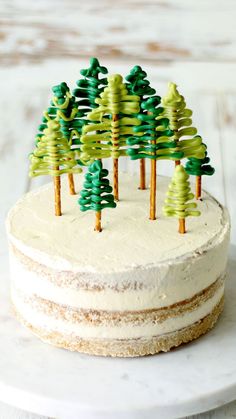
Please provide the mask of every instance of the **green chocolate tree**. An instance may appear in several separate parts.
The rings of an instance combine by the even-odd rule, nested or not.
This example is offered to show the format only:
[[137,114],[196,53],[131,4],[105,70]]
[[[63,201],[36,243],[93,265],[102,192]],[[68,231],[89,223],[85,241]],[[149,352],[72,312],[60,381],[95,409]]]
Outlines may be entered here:
[[[67,139],[70,146],[73,150],[76,150],[77,161],[79,162],[79,152],[80,154],[79,146],[80,142],[79,138],[81,133],[82,127],[86,122],[80,118],[81,114],[78,110],[77,104],[75,102],[75,98],[71,96],[70,90],[68,86],[64,81],[58,85],[53,87],[52,89],[54,96],[52,100],[50,105],[44,113],[41,125],[39,125],[38,129],[39,131],[36,137],[36,144],[40,139],[43,135],[43,131],[47,128],[47,123],[48,119],[52,120],[57,119],[60,124],[60,130],[63,136]],[[75,194],[73,174],[68,174],[69,185],[70,193]]]
[[[174,131],[174,135],[173,139],[177,141],[177,145],[180,151],[184,153],[184,157],[193,157],[202,159],[205,155],[206,148],[202,141],[201,136],[194,136],[197,132],[196,128],[192,126],[192,111],[186,108],[186,104],[185,100],[183,96],[179,94],[176,84],[170,82],[168,86],[168,91],[166,96],[162,98],[162,105],[164,109],[165,116],[169,119],[170,123],[170,128]],[[186,139],[182,139],[189,136],[192,138]],[[180,160],[175,163],[180,165]]]
[[131,70],[129,74],[125,78],[128,83],[126,83],[126,85],[127,89],[130,94],[139,95],[141,99],[143,99],[147,96],[153,96],[156,92],[156,90],[151,87],[150,88],[150,83],[147,79],[146,81],[147,74],[139,65],[135,65]]
[[58,85],[54,86],[52,89],[54,96],[50,103],[50,105],[44,113],[41,123],[38,128],[39,131],[36,137],[37,141],[43,134],[44,129],[47,128],[47,123],[49,117],[50,120],[58,118],[60,124],[60,128],[63,135],[71,143],[72,136],[76,134],[78,138],[82,130],[82,126],[85,122],[79,118],[83,114],[79,113],[75,98],[71,94],[68,86],[64,81]]
[[40,139],[37,143],[36,148],[32,154],[30,154],[30,167],[29,176],[32,177],[43,175],[52,175],[54,180],[55,200],[55,215],[59,216],[61,213],[60,175],[64,173],[78,173],[82,170],[77,166],[77,162],[75,159],[75,153],[71,150],[67,139],[62,135],[59,122],[56,120],[48,120],[47,124],[47,128],[44,129],[42,137]]
[[97,160],[89,166],[88,171],[85,175],[84,189],[80,193],[81,196],[78,201],[81,211],[86,211],[91,210],[95,211],[96,215],[95,231],[102,232],[101,223],[101,211],[105,208],[115,208],[116,206],[112,192],[112,188],[109,183],[109,179],[105,178],[108,174],[108,170],[103,169],[102,162]]
[[95,158],[101,158],[113,157],[114,196],[117,201],[119,199],[118,188],[118,158],[121,156],[126,156],[126,138],[133,134],[133,126],[141,124],[135,115],[140,111],[139,103],[140,99],[139,96],[129,95],[121,76],[117,74],[108,77],[108,85],[95,101],[99,106],[86,116],[92,123],[84,126],[83,129],[81,139],[82,144],[81,149],[81,159],[88,161]]
[[[146,79],[147,74],[140,66],[136,65],[132,69],[129,74],[126,78],[127,81],[126,86],[129,93],[140,96],[141,104],[148,96],[152,96],[157,92],[150,86],[150,82]],[[145,160],[143,157],[140,161],[140,184],[139,189],[143,190],[146,189],[146,175]],[[140,111],[142,112],[142,107]]]
[[177,165],[171,182],[167,194],[167,199],[165,200],[165,204],[163,208],[163,211],[166,216],[173,216],[179,218],[179,233],[183,234],[186,232],[185,227],[185,218],[189,216],[200,216],[200,211],[194,209],[198,206],[195,202],[189,202],[194,198],[194,194],[191,191],[190,184],[188,180],[189,176],[185,171],[183,165]]
[[76,83],[79,88],[73,89],[73,95],[79,99],[77,103],[84,117],[94,108],[98,106],[95,100],[101,93],[104,89],[107,84],[107,78],[105,77],[100,78],[100,74],[105,75],[108,73],[107,67],[101,66],[97,58],[90,58],[90,67],[87,69],[81,69],[80,74],[85,78],[79,79]]
[[150,196],[150,220],[156,220],[156,160],[167,159],[176,160],[182,158],[183,153],[178,150],[176,142],[173,138],[173,133],[169,127],[169,120],[164,117],[163,109],[160,105],[161,99],[159,96],[154,96],[142,102],[141,107],[144,113],[140,113],[137,117],[141,121],[141,125],[136,126],[133,128],[134,132],[140,136],[134,136],[127,139],[127,144],[132,147],[127,150],[127,154],[134,160],[142,158],[147,158],[151,159],[151,173]]
[[66,137],[71,144],[79,144],[72,141],[74,137],[78,139],[80,138],[82,127],[86,122],[80,118],[83,116],[81,111],[78,110],[78,105],[76,102],[75,98],[71,93],[69,88],[65,82],[53,87],[52,90],[54,94],[54,97],[52,101],[53,106],[57,109],[57,116],[59,120],[63,136]]
[[[80,152],[80,138],[83,126],[86,122],[82,118],[82,112],[78,110],[78,105],[75,100],[75,97],[72,96],[69,88],[65,82],[62,83],[52,88],[54,95],[52,103],[57,110],[57,118],[59,121],[62,134],[66,139],[67,137],[70,147],[77,153],[75,153],[78,163],[81,164],[81,161],[79,160]],[[75,193],[73,174],[68,174],[70,194],[74,195]],[[45,116],[48,117],[47,113]]]
[[205,157],[202,159],[193,158],[189,158],[186,164],[185,168],[186,172],[190,175],[195,175],[196,177],[196,199],[200,199],[201,197],[201,186],[202,182],[201,180],[203,175],[205,175],[210,176],[214,174],[215,170],[209,163],[210,159],[207,155],[207,151],[205,151]]

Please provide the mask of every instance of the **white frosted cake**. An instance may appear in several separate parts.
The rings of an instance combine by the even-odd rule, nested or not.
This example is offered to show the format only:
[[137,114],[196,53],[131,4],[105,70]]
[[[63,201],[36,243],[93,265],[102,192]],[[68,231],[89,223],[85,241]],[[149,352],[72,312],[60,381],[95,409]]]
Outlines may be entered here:
[[[158,200],[156,221],[149,221],[148,216],[149,190],[138,191],[138,179],[129,174],[122,174],[120,185],[120,201],[115,211],[104,210],[103,233],[95,233],[93,229],[94,213],[81,213],[77,203],[78,195],[69,196],[66,178],[62,183],[62,217],[54,217],[52,199],[53,185],[49,184],[29,193],[17,202],[8,215],[7,225],[10,248],[10,262],[13,306],[18,319],[44,341],[60,347],[92,354],[118,356],[136,356],[158,353],[192,340],[203,334],[213,327],[223,307],[225,278],[230,225],[227,211],[207,193],[203,192],[203,198],[198,205],[202,217],[188,217],[187,234],[179,234],[176,228],[176,219],[162,216],[161,210],[170,178],[158,177],[157,192]],[[83,177],[77,176],[77,190],[81,189]]]

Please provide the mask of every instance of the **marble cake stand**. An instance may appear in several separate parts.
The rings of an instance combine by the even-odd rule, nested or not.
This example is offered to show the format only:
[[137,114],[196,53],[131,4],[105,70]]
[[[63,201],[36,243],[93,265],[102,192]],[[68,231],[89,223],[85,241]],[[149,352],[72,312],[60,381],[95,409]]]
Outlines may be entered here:
[[[169,353],[150,357],[130,359],[111,359],[82,355],[51,347],[42,343],[21,326],[11,317],[7,293],[0,292],[0,400],[4,402],[32,412],[61,419],[136,419],[177,418],[205,411],[231,401],[236,398],[236,286],[233,276],[236,271],[236,261],[231,261],[229,265],[229,279],[227,287],[226,308],[217,326],[209,334],[190,344],[181,347]],[[0,291],[5,283],[1,281]]]

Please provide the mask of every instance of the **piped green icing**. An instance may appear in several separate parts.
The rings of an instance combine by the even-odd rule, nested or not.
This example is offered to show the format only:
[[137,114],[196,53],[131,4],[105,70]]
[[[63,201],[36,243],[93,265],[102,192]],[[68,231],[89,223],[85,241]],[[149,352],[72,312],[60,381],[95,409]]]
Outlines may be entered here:
[[198,205],[194,202],[187,202],[192,200],[195,196],[191,192],[190,184],[188,180],[189,176],[184,169],[183,165],[178,165],[175,169],[174,174],[168,189],[167,196],[163,210],[164,215],[168,216],[172,216],[180,218],[185,218],[189,216],[199,216],[201,211],[195,210]]
[[[140,98],[136,95],[129,95],[122,78],[118,73],[108,77],[108,85],[95,101],[99,106],[86,116],[91,123],[83,127],[81,139],[81,158],[85,161],[89,161],[93,158],[108,158],[106,157],[118,158],[126,155],[126,138],[133,134],[133,126],[140,125],[139,119],[135,116],[140,110],[139,104]],[[118,117],[116,121],[113,117],[114,114]]]
[[190,175],[201,176],[205,175],[210,176],[214,174],[215,170],[209,163],[211,159],[207,156],[207,152],[206,151],[204,159],[189,158],[186,164],[185,168],[186,172]]
[[147,96],[152,96],[157,92],[150,86],[150,82],[146,79],[147,75],[147,74],[139,65],[135,65],[131,70],[129,74],[125,78],[127,82],[126,85],[127,89],[130,94],[139,95],[141,100],[141,101]]
[[85,175],[85,180],[82,191],[80,193],[80,197],[78,201],[81,211],[86,211],[90,210],[99,211],[103,210],[105,208],[115,208],[116,204],[114,200],[114,196],[112,193],[112,188],[109,183],[109,179],[105,178],[108,176],[108,170],[103,169],[102,162],[97,160],[88,167],[88,171]]
[[[178,92],[176,84],[172,83],[168,83],[168,91],[166,95],[162,99],[162,105],[164,108],[164,115],[169,119],[170,123],[170,127],[174,133],[174,140],[176,140],[180,152],[181,150],[184,154],[184,157],[204,158],[205,154],[206,146],[202,142],[200,135],[196,136],[197,132],[196,128],[192,126],[192,111],[186,107],[186,103],[184,97]],[[182,139],[186,137],[190,136],[193,138],[187,139]]]
[[164,116],[163,109],[160,105],[161,99],[159,96],[154,96],[147,99],[141,103],[142,112],[137,116],[141,123],[141,125],[133,127],[134,135],[127,139],[127,144],[132,147],[127,149],[127,154],[134,160],[142,158],[159,159],[168,159],[177,160],[183,157],[183,153],[178,150],[176,142],[173,138],[173,132],[169,126],[169,120]]
[[38,141],[34,152],[30,154],[30,165],[29,176],[32,177],[42,175],[58,176],[64,173],[80,173],[82,169],[77,166],[77,163],[75,157],[75,152],[71,150],[67,139],[62,134],[60,128],[60,123],[56,120],[47,120],[47,127],[44,129],[43,134],[39,141]]
[[122,75],[115,74],[108,77],[108,85],[101,94],[99,98],[95,99],[95,103],[96,103],[100,106],[93,111],[93,112],[89,114],[91,120],[97,120],[95,116],[97,114],[101,117],[104,113],[113,114],[121,114],[131,115],[140,111],[139,104],[140,100],[139,96],[135,95],[129,95],[126,87],[123,81]]
[[71,94],[70,90],[68,86],[64,81],[58,85],[54,86],[52,89],[54,96],[52,100],[50,105],[45,112],[41,123],[38,128],[39,132],[36,136],[36,144],[38,140],[39,141],[43,134],[44,129],[47,128],[47,122],[49,118],[51,120],[56,119],[59,121],[62,134],[77,151],[79,151],[79,146],[80,142],[79,138],[81,134],[82,128],[86,121],[81,119],[82,114],[79,111],[75,99]]
[[73,92],[74,96],[79,99],[77,103],[81,112],[85,116],[94,108],[98,106],[94,100],[100,95],[104,88],[107,84],[107,77],[100,77],[100,74],[105,75],[109,72],[106,67],[100,65],[98,59],[94,57],[90,59],[90,67],[86,69],[81,69],[80,74],[85,78],[79,79],[76,83],[78,88],[74,89]]
[[[184,116],[188,116],[188,117],[192,115],[192,111],[184,108],[186,107],[186,106],[184,97],[178,92],[176,83],[170,82],[168,84],[168,91],[166,96],[162,98],[162,105],[166,107],[174,107],[176,110],[181,109],[185,109],[186,115]],[[192,133],[194,134],[193,135],[197,132],[196,131]]]
[[[80,134],[81,136],[82,127],[85,123],[85,120],[81,119],[82,115],[82,112],[78,110],[78,105],[75,100],[70,91],[69,87],[65,83],[61,83],[61,84],[53,87],[52,90],[54,94],[54,98],[52,100],[53,105],[57,108],[57,117],[59,120],[62,134],[70,141],[74,143],[72,144],[79,143]],[[76,143],[75,139],[78,140]]]

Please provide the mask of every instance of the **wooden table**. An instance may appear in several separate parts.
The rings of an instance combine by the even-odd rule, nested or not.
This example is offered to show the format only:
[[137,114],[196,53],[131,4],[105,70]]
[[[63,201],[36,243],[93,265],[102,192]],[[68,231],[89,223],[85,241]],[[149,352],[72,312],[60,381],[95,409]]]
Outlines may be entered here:
[[[73,89],[76,79],[80,78],[79,69],[88,67],[88,56],[98,56],[102,64],[108,67],[110,72],[119,72],[125,76],[134,64],[140,64],[146,70],[153,85],[161,96],[165,93],[168,80],[176,82],[186,99],[188,106],[193,109],[193,122],[207,144],[212,163],[217,168],[213,178],[204,179],[204,187],[229,208],[232,219],[232,242],[236,244],[236,169],[236,33],[235,29],[236,11],[236,3],[232,0],[220,1],[200,0],[196,3],[185,0],[122,0],[116,3],[109,0],[64,1],[42,0],[35,2],[28,0],[2,0],[0,7],[0,82],[1,100],[0,123],[1,128],[0,149],[0,266],[6,264],[6,247],[3,222],[8,209],[21,194],[41,183],[42,179],[30,181],[27,176],[28,165],[27,156],[33,147],[36,129],[41,119],[42,111],[48,104],[51,86],[65,80]],[[0,404],[0,419],[32,419],[38,417]],[[236,414],[236,402],[212,412],[197,416],[203,418],[233,418]],[[163,162],[158,164],[159,173],[170,174]],[[137,170],[137,165],[126,161],[125,166],[128,170]]]

